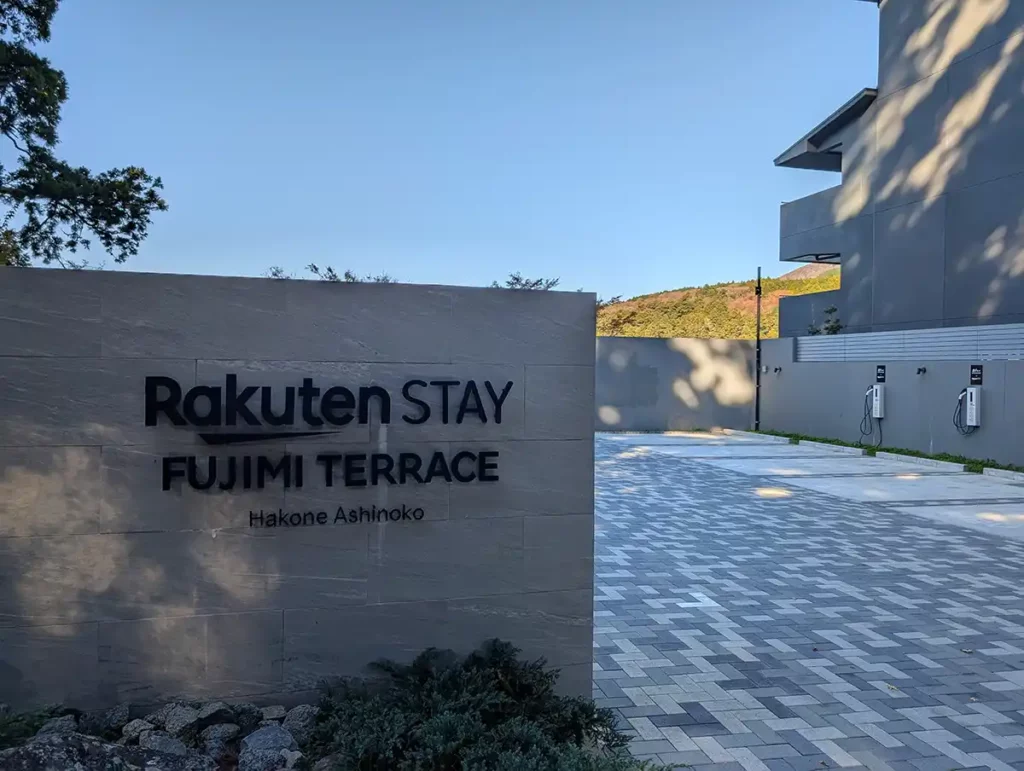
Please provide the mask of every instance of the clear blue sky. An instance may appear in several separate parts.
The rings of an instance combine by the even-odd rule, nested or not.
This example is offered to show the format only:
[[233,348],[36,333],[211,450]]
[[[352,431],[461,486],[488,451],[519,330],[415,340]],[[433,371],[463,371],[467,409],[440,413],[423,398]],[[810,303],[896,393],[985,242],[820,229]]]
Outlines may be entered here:
[[585,288],[608,297],[749,277],[760,263],[771,276],[785,271],[778,259],[778,204],[838,183],[838,176],[773,168],[772,159],[861,88],[875,85],[877,70],[877,7],[851,0],[402,0],[175,0],[64,0],[46,53],[68,75],[71,96],[62,123],[62,155],[95,168],[136,163],[163,177],[170,212],[158,214],[142,251],[125,268],[148,271],[259,275],[274,263],[299,274],[309,261],[364,272],[385,270],[406,282],[482,285],[517,269],[530,276],[560,276],[565,289]]

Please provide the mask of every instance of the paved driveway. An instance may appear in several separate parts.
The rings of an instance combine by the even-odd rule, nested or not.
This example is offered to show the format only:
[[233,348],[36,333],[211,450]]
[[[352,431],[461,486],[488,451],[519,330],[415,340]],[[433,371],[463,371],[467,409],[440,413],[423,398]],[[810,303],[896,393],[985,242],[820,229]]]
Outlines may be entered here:
[[632,752],[668,763],[720,769],[815,769],[845,767],[884,769],[1024,768],[1024,485],[902,462],[851,456],[743,436],[603,435],[597,438],[597,516],[595,635],[595,694],[602,704],[615,708],[634,737]]

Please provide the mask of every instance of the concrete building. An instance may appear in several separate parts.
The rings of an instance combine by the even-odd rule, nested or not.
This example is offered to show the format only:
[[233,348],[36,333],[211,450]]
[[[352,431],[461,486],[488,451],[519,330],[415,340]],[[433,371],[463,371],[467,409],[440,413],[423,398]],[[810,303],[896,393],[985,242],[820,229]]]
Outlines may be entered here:
[[821,324],[824,308],[836,305],[845,333],[1024,322],[1024,14],[1023,0],[880,0],[879,5],[879,62],[877,87],[861,90],[776,159],[776,166],[833,171],[842,176],[839,185],[781,206],[780,260],[791,262],[826,262],[841,265],[841,288],[836,291],[783,299],[780,309],[780,337],[804,335],[810,323]]

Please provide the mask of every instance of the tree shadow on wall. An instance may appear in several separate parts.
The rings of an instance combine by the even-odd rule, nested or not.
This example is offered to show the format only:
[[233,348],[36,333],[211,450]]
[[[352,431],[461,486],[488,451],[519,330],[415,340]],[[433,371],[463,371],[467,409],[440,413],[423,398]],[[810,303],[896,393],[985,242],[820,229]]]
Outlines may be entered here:
[[[928,322],[943,318],[947,325],[1024,321],[1024,146],[1019,139],[1024,133],[1024,7],[1016,0],[919,0],[883,4],[880,96],[862,121],[867,127],[844,153],[844,181],[832,209],[837,223],[874,214],[873,263],[870,270],[874,329],[914,321]],[[862,291],[866,276],[848,284],[844,275],[844,292]]]
[[[211,495],[183,488],[161,491],[161,458],[168,454],[211,454],[189,434],[157,446],[141,444],[115,426],[88,424],[55,426],[48,438],[31,401],[7,400],[24,411],[4,414],[0,478],[0,700],[18,709],[58,702],[85,709],[120,703],[153,704],[176,699],[277,697],[283,692],[309,693],[325,675],[359,674],[338,669],[336,660],[317,659],[313,651],[347,650],[361,664],[396,653],[390,641],[369,639],[357,625],[345,624],[344,612],[366,603],[376,525],[266,529],[248,527],[249,510],[289,508],[279,479],[261,491]],[[311,616],[291,640],[305,655],[285,672],[284,610]],[[246,446],[245,454],[281,455],[282,446]],[[18,438],[30,447],[10,447]]]
[[748,428],[751,424],[754,393],[753,364],[754,343],[750,341],[710,340],[691,338],[623,338],[603,337],[599,339],[596,366],[596,426],[598,430],[682,430],[719,427]]

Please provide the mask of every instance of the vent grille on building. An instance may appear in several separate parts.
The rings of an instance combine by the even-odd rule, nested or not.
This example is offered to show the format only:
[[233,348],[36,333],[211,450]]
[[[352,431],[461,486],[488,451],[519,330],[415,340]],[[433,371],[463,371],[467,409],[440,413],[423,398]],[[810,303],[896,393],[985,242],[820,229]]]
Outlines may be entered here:
[[796,360],[806,362],[820,361],[929,360],[1024,360],[1024,324],[999,325],[912,330],[827,336],[811,336],[796,338]]

